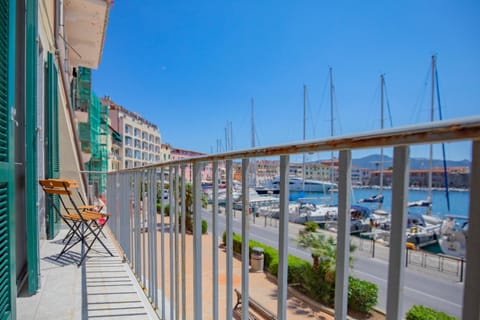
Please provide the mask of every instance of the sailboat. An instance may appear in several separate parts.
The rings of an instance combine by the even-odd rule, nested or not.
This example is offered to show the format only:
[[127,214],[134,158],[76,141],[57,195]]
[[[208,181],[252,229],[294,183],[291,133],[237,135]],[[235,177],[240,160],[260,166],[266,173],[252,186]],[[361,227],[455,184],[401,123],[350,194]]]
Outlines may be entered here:
[[[376,238],[378,234],[377,233],[377,229],[390,230],[390,220],[389,213],[382,209],[384,198],[383,192],[384,188],[383,182],[384,172],[383,168],[384,160],[384,152],[383,147],[380,150],[380,160],[378,164],[380,173],[380,179],[379,183],[380,187],[379,193],[367,198],[360,199],[356,202],[361,203],[376,203],[379,205],[368,218],[369,222],[364,219],[363,224],[369,224],[371,228],[375,224],[375,227],[373,237]],[[384,128],[384,111],[385,89],[385,79],[383,73],[380,76],[380,86],[381,90],[380,101],[380,127],[382,131]]]
[[[379,193],[368,198],[364,198],[357,201],[360,203],[366,202],[367,203],[378,203],[378,207],[376,213],[384,215],[388,214],[384,211],[381,211],[383,203],[384,198],[383,193],[383,171],[384,153],[383,146],[381,149],[379,166],[380,172],[380,191]],[[384,128],[384,97],[385,81],[383,73],[381,76],[381,101],[380,106],[381,106],[380,110],[381,116],[381,130],[385,129]]]
[[[432,217],[432,213],[431,209],[432,205],[432,181],[433,159],[433,146],[434,145],[430,144],[429,155],[429,164],[428,179],[427,198],[422,200],[410,202],[408,203],[408,207],[426,207],[427,214],[422,217],[433,224],[438,224],[442,221],[437,221]],[[432,84],[431,97],[430,120],[432,123],[435,119],[435,87],[436,81],[435,77],[436,63],[436,57],[432,55]]]
[[[251,171],[252,175],[251,182],[251,187],[255,189],[256,193],[259,195],[264,195],[279,194],[280,190],[279,185],[273,185],[271,181],[262,181],[260,185],[256,178],[257,169],[256,160],[253,158]],[[254,100],[255,99],[251,98],[251,148],[255,148],[256,145],[255,140],[255,133],[254,110]]]
[[[294,192],[304,192],[325,193],[337,188],[337,186],[335,183],[327,181],[323,181],[312,179],[305,179],[305,171],[305,154],[303,154],[302,167],[302,177],[290,176],[289,179],[289,191]],[[303,112],[303,140],[306,141],[306,107],[307,87],[308,86],[304,85],[303,90],[304,95]],[[275,177],[272,183],[273,189],[279,189],[280,181],[279,177]]]
[[441,231],[439,239],[439,245],[443,253],[447,255],[464,258],[466,255],[466,244],[468,229],[468,219],[464,217],[449,215],[443,222],[441,227]]
[[[461,216],[450,215],[450,204],[448,188],[448,176],[446,171],[445,148],[442,143],[442,149],[444,161],[445,183],[446,197],[448,214],[445,220],[442,221],[440,229],[440,235],[438,241],[440,247],[443,253],[449,255],[464,258],[466,255],[466,245],[469,221],[468,223],[468,218]],[[436,57],[432,55],[432,82],[435,83],[437,90],[437,96],[439,108],[439,117],[442,121],[442,116],[439,91],[438,78],[438,73],[436,67]],[[432,100],[435,92],[435,86],[432,85]]]
[[[407,231],[407,242],[411,243],[418,247],[429,245],[437,242],[441,231],[442,220],[432,216],[431,206],[432,208],[432,180],[433,158],[433,145],[430,145],[429,158],[428,189],[427,198],[423,200],[411,202],[408,203],[408,207],[425,207],[427,212],[422,215],[417,215],[415,219],[416,223],[412,223],[410,228]],[[434,112],[435,106],[436,68],[436,57],[432,55],[432,81],[431,100],[430,119],[433,123],[435,114]]]

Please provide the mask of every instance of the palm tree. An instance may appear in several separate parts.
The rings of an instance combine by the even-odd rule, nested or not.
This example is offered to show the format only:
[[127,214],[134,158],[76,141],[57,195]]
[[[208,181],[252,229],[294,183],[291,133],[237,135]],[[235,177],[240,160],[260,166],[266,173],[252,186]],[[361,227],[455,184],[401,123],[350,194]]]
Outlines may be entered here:
[[[328,238],[323,234],[310,232],[308,233],[300,234],[296,241],[299,246],[310,250],[313,261],[313,269],[323,271],[325,281],[332,283],[335,279],[336,261],[336,240],[330,236]],[[357,248],[351,244],[350,247],[350,254]],[[352,254],[350,257],[350,266],[352,266],[353,260]]]
[[313,261],[313,268],[318,271],[319,267],[319,258],[322,252],[322,245],[325,241],[325,235],[318,233],[309,232],[300,234],[296,241],[299,246],[303,248],[309,249],[311,253]]
[[[185,195],[186,217],[186,229],[189,231],[193,231],[193,189],[192,184],[188,182],[185,186]],[[205,194],[202,193],[201,200],[202,204],[202,208],[206,208],[208,203]],[[179,194],[180,192],[180,185],[179,187]]]

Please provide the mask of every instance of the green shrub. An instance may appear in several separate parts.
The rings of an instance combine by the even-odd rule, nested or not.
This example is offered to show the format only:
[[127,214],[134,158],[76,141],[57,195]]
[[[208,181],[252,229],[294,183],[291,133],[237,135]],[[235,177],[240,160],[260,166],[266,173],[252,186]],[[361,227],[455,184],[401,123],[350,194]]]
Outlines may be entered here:
[[270,273],[276,277],[278,276],[278,265],[279,261],[278,259],[278,255],[271,260],[269,265],[267,266],[269,267],[265,267]]
[[436,310],[419,305],[415,305],[407,312],[406,317],[407,320],[453,320],[458,318],[456,318],[448,315],[442,312],[436,311]]
[[202,220],[202,234],[207,234],[208,228],[208,224],[206,220]]
[[305,270],[310,264],[311,263],[307,261],[297,257],[290,255],[289,254],[288,261],[288,282],[291,283],[299,283],[303,282],[303,273],[304,275]]
[[277,260],[278,262],[278,252],[277,250],[273,248],[268,246],[264,246],[264,263],[265,269],[271,268],[270,267],[273,261]]
[[301,286],[308,296],[313,299],[320,302],[325,305],[329,306],[333,306],[334,300],[334,294],[335,286],[333,282],[329,282],[325,280],[325,274],[322,268],[316,269],[312,267],[314,266],[310,263],[304,267],[301,280],[300,281]]
[[318,228],[318,224],[314,222],[310,221],[304,224],[304,230],[307,232],[315,232]]
[[[287,279],[288,283],[302,283],[304,280],[304,274],[305,270],[311,263],[295,256],[289,255],[288,258],[288,272]],[[278,270],[279,258],[277,254],[272,260],[268,268],[269,272],[274,276],[278,276]]]
[[[233,251],[236,253],[241,254],[241,236],[240,236],[233,232],[233,238],[232,236],[233,244]],[[224,231],[222,235],[222,240],[224,245],[228,244],[227,243],[226,236],[226,231]]]
[[241,243],[242,245],[242,240],[241,236],[234,233],[233,234],[233,251],[239,254],[243,253],[242,252],[242,248]]
[[367,313],[371,311],[373,307],[377,304],[378,292],[378,288],[376,284],[367,281],[361,280],[351,277],[349,277],[348,300],[348,304],[350,309],[356,311]]
[[[163,211],[165,216],[169,216],[169,204],[165,204],[163,207]],[[160,214],[161,214],[162,210],[162,207],[160,202],[158,202],[156,203],[157,213]]]

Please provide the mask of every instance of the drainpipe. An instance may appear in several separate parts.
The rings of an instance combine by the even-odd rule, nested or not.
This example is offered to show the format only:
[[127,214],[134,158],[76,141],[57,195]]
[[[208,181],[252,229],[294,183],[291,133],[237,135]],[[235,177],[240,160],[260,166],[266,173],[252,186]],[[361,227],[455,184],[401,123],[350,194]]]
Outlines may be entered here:
[[[64,8],[63,0],[56,0],[54,3],[55,7],[54,12],[56,12],[55,18],[54,29],[55,53],[55,58],[57,62],[62,80],[63,85],[67,92],[69,91],[70,85],[67,78],[65,74],[64,65],[61,63],[59,55],[59,42],[58,40],[60,32],[64,35],[64,12],[63,8]],[[87,177],[85,171],[84,165],[82,161],[82,156],[80,144],[77,130],[73,113],[73,109],[68,95],[66,101],[67,107],[67,111],[72,127],[75,148],[77,156],[78,163],[81,174],[83,188],[84,194],[87,194],[86,185],[87,187]],[[57,19],[59,19],[59,23],[57,23]],[[65,49],[65,55],[67,54]]]

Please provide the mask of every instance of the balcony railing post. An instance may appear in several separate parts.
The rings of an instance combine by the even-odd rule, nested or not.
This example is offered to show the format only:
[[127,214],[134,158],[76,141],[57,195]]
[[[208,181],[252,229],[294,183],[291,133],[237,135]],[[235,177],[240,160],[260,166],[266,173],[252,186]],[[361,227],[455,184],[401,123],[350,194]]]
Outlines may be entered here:
[[144,192],[145,214],[146,222],[146,231],[143,236],[146,237],[146,254],[145,258],[146,264],[146,272],[147,272],[145,276],[147,281],[147,289],[149,299],[153,298],[153,291],[152,293],[153,285],[153,272],[152,274],[153,266],[153,254],[152,250],[153,246],[151,242],[152,239],[151,234],[154,230],[153,229],[152,222],[153,218],[152,213],[151,199],[150,170],[146,169],[144,172],[145,181],[144,182],[145,189]]
[[386,320],[397,320],[403,317],[402,311],[403,307],[404,266],[406,233],[405,235],[407,219],[408,185],[409,178],[408,174],[409,162],[409,146],[399,146],[394,148],[393,170],[392,189],[391,235],[390,244],[389,266],[387,296],[387,311]]
[[140,176],[140,172],[137,171],[133,173],[134,177],[133,189],[134,195],[134,251],[134,257],[135,255],[134,261],[135,271],[137,278],[141,273],[141,254],[140,231],[141,220],[140,203],[140,182],[139,184]]
[[201,189],[201,162],[195,162],[193,168],[193,195],[194,217],[194,231],[193,233],[194,237],[193,241],[194,245],[194,312],[196,320],[201,320],[203,315],[202,312],[202,237],[202,220]]
[[142,197],[140,201],[142,206],[140,212],[141,212],[140,217],[141,217],[140,226],[140,233],[142,250],[141,251],[141,266],[142,264],[141,277],[144,290],[147,286],[147,272],[146,274],[147,267],[146,262],[147,258],[146,251],[147,247],[146,242],[146,238],[148,235],[145,228],[146,228],[145,222],[149,221],[148,220],[147,213],[147,192],[145,191],[146,183],[146,171],[142,170],[139,174],[140,184],[140,194]]
[[170,319],[174,320],[175,300],[175,285],[174,278],[175,280],[174,253],[174,226],[175,220],[174,216],[175,212],[175,204],[174,200],[176,196],[175,188],[174,183],[174,167],[170,165],[169,170],[169,266],[170,288],[170,293],[169,297],[170,301]]
[[163,166],[160,172],[161,177],[160,178],[161,210],[161,241],[160,245],[161,255],[160,253],[161,259],[161,315],[162,315],[161,319],[166,319],[166,315],[165,308],[166,310],[165,291],[165,286],[166,288],[165,279],[165,229],[164,216],[165,218],[164,207],[165,203],[164,198],[164,183],[165,171]]
[[135,257],[135,200],[135,196],[134,192],[135,184],[135,173],[131,172],[127,174],[129,186],[129,190],[130,200],[129,206],[130,208],[128,218],[128,230],[126,230],[128,234],[129,246],[129,260],[131,268],[135,273],[135,263],[134,265]]
[[148,247],[147,245],[148,277],[148,293],[153,303],[154,295],[153,289],[154,287],[153,280],[154,282],[153,262],[155,258],[154,256],[152,239],[153,241],[153,234],[155,233],[155,229],[153,223],[153,217],[154,219],[153,211],[154,209],[152,205],[153,193],[152,195],[153,187],[151,183],[152,179],[151,169],[146,170],[146,175],[147,213],[147,239]]
[[218,161],[214,161],[212,165],[212,176],[213,180],[212,191],[212,235],[213,239],[212,244],[212,249],[213,255],[212,260],[213,276],[212,285],[213,301],[212,308],[213,320],[218,320],[219,314],[218,315],[219,310],[218,305],[219,298],[218,285],[218,243],[217,226],[218,204]]
[[[463,319],[480,319],[480,273],[477,271],[480,270],[480,257],[478,253],[480,246],[480,196],[480,141],[476,140],[472,142],[472,162],[471,181],[469,209],[469,221],[466,248],[466,258],[468,265],[465,274],[464,297],[463,301],[464,305],[462,315]],[[463,270],[463,262],[462,267]]]
[[[242,161],[242,280],[242,301],[249,301],[249,232],[249,201],[248,192],[249,194],[248,173],[249,159],[245,157]],[[249,314],[248,310],[249,308],[248,303],[242,303],[242,319],[249,319]]]
[[288,281],[288,226],[289,222],[288,218],[289,212],[289,186],[288,182],[289,170],[289,155],[280,156],[280,224],[278,232],[279,234],[279,249],[278,282],[278,292],[277,315],[278,320],[286,320],[286,305]]
[[158,266],[157,243],[157,168],[151,170],[151,177],[150,181],[151,189],[151,204],[152,208],[151,213],[152,211],[152,223],[153,227],[151,235],[153,248],[152,249],[152,257],[153,265],[152,263],[153,283],[153,299],[154,307],[158,309],[158,274],[157,270]]
[[182,319],[186,320],[186,232],[186,203],[185,199],[186,195],[185,192],[186,188],[186,180],[185,176],[186,172],[186,166],[182,164],[181,170],[182,168],[181,191],[181,252],[182,258],[181,265],[182,271],[181,269],[182,279]]
[[232,311],[233,307],[232,303],[233,289],[233,209],[232,188],[233,184],[232,167],[232,160],[226,160],[226,212],[225,210],[226,217],[226,252],[227,250],[226,259],[227,276],[226,283],[226,298],[226,319],[232,319],[233,316]]
[[180,251],[179,238],[179,219],[178,215],[181,208],[178,208],[179,200],[179,190],[180,186],[179,182],[180,170],[180,166],[177,165],[175,168],[175,208],[174,212],[175,232],[174,242],[175,252],[175,303],[175,319],[179,319],[180,313],[180,303],[179,296],[180,298],[179,287],[180,283],[179,274],[179,268],[180,270],[179,261],[180,261],[179,256]]
[[122,235],[123,245],[126,258],[131,265],[132,258],[131,253],[131,243],[132,238],[131,223],[132,209],[133,211],[132,203],[131,182],[130,173],[124,171],[121,178],[122,181],[121,186],[122,190],[126,196],[122,198],[123,202],[122,209],[121,221]]
[[351,179],[351,150],[341,150],[339,157],[339,182],[338,205],[338,222],[337,241],[336,262],[335,307],[335,319],[346,319],[347,313],[348,290],[350,243],[350,201]]

